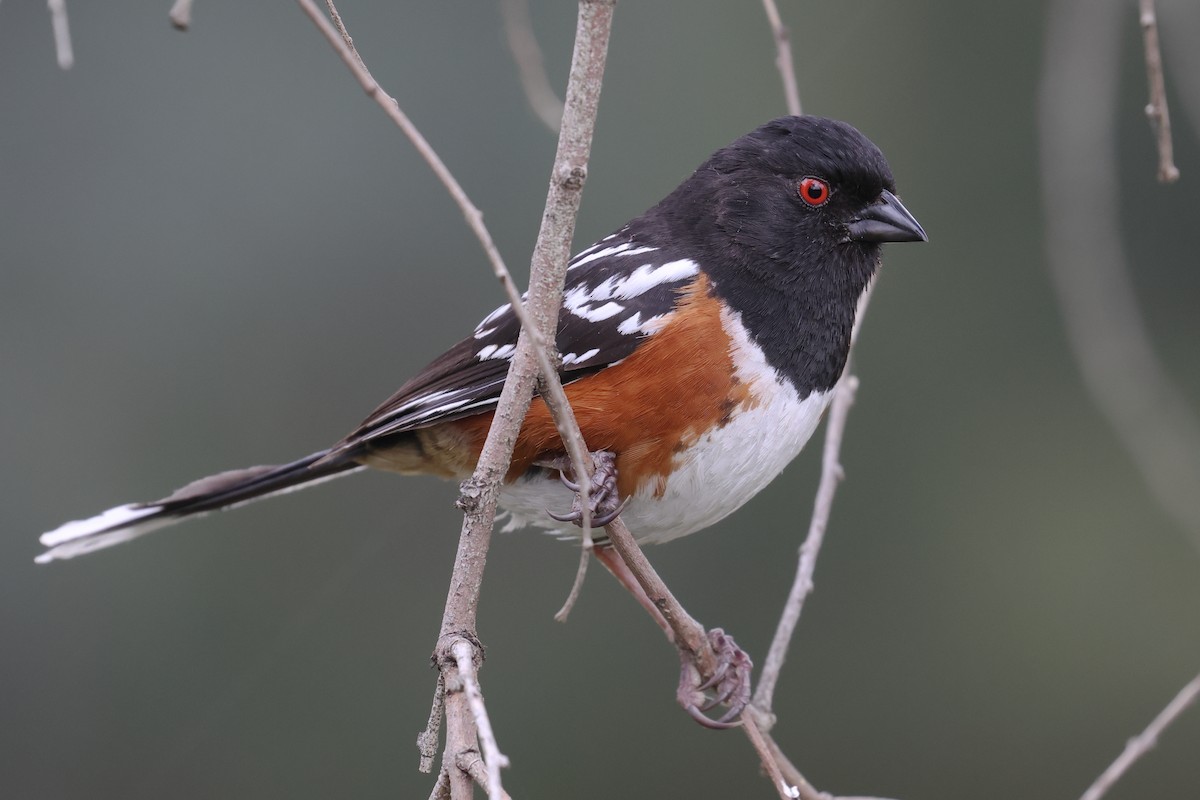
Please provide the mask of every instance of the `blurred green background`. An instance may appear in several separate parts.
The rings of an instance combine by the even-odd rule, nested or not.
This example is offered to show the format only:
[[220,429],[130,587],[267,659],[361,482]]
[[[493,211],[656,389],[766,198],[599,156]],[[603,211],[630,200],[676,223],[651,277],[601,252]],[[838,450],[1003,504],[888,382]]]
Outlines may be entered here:
[[[0,793],[10,798],[427,797],[431,779],[416,772],[415,735],[424,725],[435,677],[429,666],[460,522],[452,484],[371,474],[198,522],[83,560],[36,568],[37,533],[120,502],[151,499],[210,471],[295,458],[330,443],[500,300],[478,247],[443,189],[292,3],[198,3],[191,33],[170,30],[166,2],[70,3],[77,66],[58,70],[44,2],[0,4],[0,486]],[[817,579],[777,695],[778,740],[820,789],[906,798],[1073,798],[1200,667],[1199,547],[1164,515],[1082,388],[1050,290],[1044,255],[1035,112],[1047,11],[1045,3],[870,2],[785,4],[806,111],[851,120],[887,152],[906,203],[930,233],[929,245],[891,247],[857,357],[862,386],[843,454],[847,470]],[[551,621],[572,580],[576,550],[530,532],[497,537],[488,568],[480,630],[489,652],[483,677],[514,797],[773,797],[742,735],[700,730],[673,703],[677,661],[653,623],[597,568],[568,624]],[[771,37],[758,2],[625,2],[619,6],[576,247],[605,234],[658,199],[716,148],[784,110]],[[527,108],[493,3],[346,2],[341,9],[368,64],[432,141],[484,213],[501,250],[522,276],[537,227],[555,140]],[[1118,119],[1123,223],[1139,300],[1169,370],[1200,409],[1200,271],[1193,238],[1200,201],[1199,84],[1180,58],[1200,49],[1200,8],[1180,0],[1161,6],[1181,183],[1157,186],[1134,3],[1123,35]],[[725,626],[761,662],[788,587],[816,485],[818,448],[811,448],[759,498],[720,526],[648,553],[687,607],[706,624]],[[1193,710],[1110,797],[1200,797],[1200,709]],[[535,26],[560,93],[569,61],[575,3],[534,1]]]

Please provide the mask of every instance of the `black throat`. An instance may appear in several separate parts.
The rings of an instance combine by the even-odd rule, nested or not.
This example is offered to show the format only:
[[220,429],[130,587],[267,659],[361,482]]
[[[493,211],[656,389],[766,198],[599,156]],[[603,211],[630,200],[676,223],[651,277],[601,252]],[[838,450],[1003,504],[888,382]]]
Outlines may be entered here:
[[814,392],[830,391],[841,376],[847,362],[857,303],[879,263],[879,248],[847,244],[819,257],[827,261],[821,270],[809,270],[802,265],[812,264],[811,255],[802,256],[796,263],[788,264],[772,259],[755,259],[740,263],[725,257],[708,258],[702,262],[716,293],[740,318],[751,339],[761,348],[768,363],[795,388],[802,400]]

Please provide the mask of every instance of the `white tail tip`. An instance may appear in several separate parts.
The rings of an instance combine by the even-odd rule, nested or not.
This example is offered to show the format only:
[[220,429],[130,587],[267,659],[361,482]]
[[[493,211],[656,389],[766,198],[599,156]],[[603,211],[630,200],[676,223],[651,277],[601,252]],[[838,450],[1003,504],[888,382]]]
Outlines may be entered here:
[[92,518],[68,522],[40,537],[40,542],[50,549],[35,558],[35,562],[40,564],[61,559],[66,559],[131,540],[159,528],[172,524],[175,520],[171,516],[153,518],[161,511],[161,506],[143,506],[130,504],[112,508]]

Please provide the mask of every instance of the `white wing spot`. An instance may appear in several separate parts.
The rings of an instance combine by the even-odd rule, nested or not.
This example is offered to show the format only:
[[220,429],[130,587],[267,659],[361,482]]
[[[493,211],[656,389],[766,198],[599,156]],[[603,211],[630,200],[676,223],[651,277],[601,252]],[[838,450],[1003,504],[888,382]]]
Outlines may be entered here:
[[698,274],[699,268],[695,261],[688,259],[683,259],[656,266],[646,264],[635,270],[618,285],[613,296],[618,298],[625,299],[637,296],[659,285],[680,281]]
[[502,359],[509,358],[515,351],[515,345],[510,343],[502,345],[487,345],[475,354],[479,360],[498,359]]
[[505,304],[500,306],[487,315],[475,328],[474,338],[479,339],[484,338],[494,332],[497,328],[490,326],[501,318],[505,313],[511,310],[511,304]]
[[581,257],[576,257],[576,260],[570,264],[568,269],[574,269],[596,260],[602,258],[620,253],[631,248],[633,244],[625,243],[624,244],[616,245],[597,250]]

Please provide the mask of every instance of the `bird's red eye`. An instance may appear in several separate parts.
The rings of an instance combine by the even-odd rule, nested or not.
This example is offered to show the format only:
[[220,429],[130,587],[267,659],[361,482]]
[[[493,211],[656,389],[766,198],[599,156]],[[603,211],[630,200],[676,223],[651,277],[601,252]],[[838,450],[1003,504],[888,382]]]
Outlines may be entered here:
[[818,178],[811,177],[806,177],[799,184],[799,195],[805,203],[813,207],[820,207],[828,201],[831,193],[828,183]]

